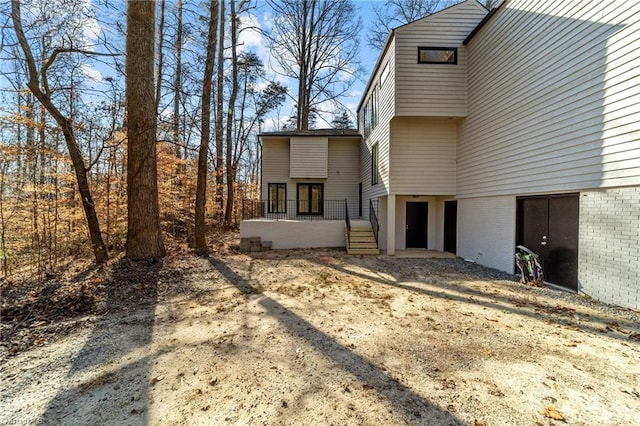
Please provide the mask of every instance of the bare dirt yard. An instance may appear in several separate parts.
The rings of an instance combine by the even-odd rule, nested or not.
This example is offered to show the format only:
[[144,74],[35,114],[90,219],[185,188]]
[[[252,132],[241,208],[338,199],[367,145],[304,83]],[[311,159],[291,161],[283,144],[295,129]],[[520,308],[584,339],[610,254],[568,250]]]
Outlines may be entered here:
[[508,275],[456,259],[422,259],[349,256],[341,250],[274,251],[252,255],[240,254],[232,244],[229,248],[202,258],[184,248],[174,247],[171,255],[157,264],[116,259],[101,268],[74,265],[64,274],[39,283],[2,283],[2,336],[0,378],[0,424],[57,425],[404,425],[637,425],[640,421],[640,326],[638,313],[552,289],[524,286]]

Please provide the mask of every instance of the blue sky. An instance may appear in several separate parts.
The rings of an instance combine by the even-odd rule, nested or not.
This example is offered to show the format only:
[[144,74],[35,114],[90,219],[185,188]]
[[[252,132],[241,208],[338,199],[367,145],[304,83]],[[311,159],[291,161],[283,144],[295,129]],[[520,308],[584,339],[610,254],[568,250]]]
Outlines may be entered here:
[[[366,36],[368,27],[372,16],[372,6],[375,4],[382,4],[385,0],[354,0],[354,3],[363,22],[359,51],[361,64],[364,70],[361,80],[356,82],[352,88],[350,97],[346,97],[342,99],[342,103],[351,111],[353,120],[355,125],[355,118],[356,110],[370,74],[377,60],[378,52],[367,46]],[[255,52],[259,55],[267,67],[269,67],[269,52],[264,39],[256,32],[249,31],[242,35],[241,38],[246,48]],[[269,18],[270,14],[269,8],[264,1],[258,0],[258,8],[253,12],[255,21],[250,23],[264,27]],[[286,85],[292,88],[296,88],[295,81],[276,75],[275,71],[271,71],[270,76],[274,77]],[[319,119],[316,125],[318,127],[330,127],[326,121],[330,121],[332,117],[326,114],[325,120]],[[272,123],[267,122],[266,125],[272,130],[279,126],[286,117],[279,117],[280,122],[276,123],[275,119]],[[288,101],[282,110],[284,116],[292,109],[292,102]]]
[[[370,74],[377,59],[378,52],[367,46],[366,37],[367,31],[372,14],[372,5],[376,4],[382,4],[385,0],[352,0],[363,22],[359,51],[361,63],[364,70],[360,80],[355,83],[351,90],[351,96],[342,99],[342,103],[351,111],[354,124],[356,110]],[[268,68],[269,66],[269,50],[263,37],[256,31],[244,31],[241,36],[245,49],[253,51],[258,54]],[[96,40],[104,32],[114,32],[116,28],[109,28],[114,22],[104,15],[99,22],[90,18],[83,23],[85,35],[89,44]],[[96,88],[106,87],[104,78],[113,74],[113,70],[109,69],[94,60],[90,65],[83,65],[81,72],[93,82],[88,84]],[[252,10],[249,25],[255,25],[264,28],[271,13],[264,0],[257,0],[257,8]],[[281,116],[266,125],[272,128],[266,130],[276,130],[288,116],[292,109],[292,101],[288,102],[281,110]],[[290,88],[296,88],[296,81],[278,76],[271,70],[269,77],[277,79]],[[318,120],[316,127],[328,127],[333,115],[325,114],[325,121]],[[4,77],[0,77],[0,88],[7,85]],[[115,4],[119,6],[125,6],[124,1],[116,0]],[[23,15],[28,16],[28,10],[24,9]],[[86,0],[87,5],[91,5],[92,0]],[[168,0],[168,8],[174,2]]]

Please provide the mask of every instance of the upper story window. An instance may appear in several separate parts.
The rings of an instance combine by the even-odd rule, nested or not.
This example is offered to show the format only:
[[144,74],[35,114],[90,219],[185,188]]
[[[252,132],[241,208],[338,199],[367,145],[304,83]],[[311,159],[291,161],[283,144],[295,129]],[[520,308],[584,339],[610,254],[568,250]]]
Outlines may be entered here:
[[383,68],[380,77],[380,84],[382,85],[387,79],[389,75],[389,61],[388,61]]
[[369,97],[365,103],[361,112],[362,117],[361,118],[364,137],[367,138],[368,136],[378,123],[378,94],[379,88],[377,84],[372,90]]
[[418,63],[435,64],[457,64],[457,48],[449,47],[418,47]]
[[371,153],[371,186],[378,184],[379,166],[379,153],[378,144],[377,142],[372,146]]

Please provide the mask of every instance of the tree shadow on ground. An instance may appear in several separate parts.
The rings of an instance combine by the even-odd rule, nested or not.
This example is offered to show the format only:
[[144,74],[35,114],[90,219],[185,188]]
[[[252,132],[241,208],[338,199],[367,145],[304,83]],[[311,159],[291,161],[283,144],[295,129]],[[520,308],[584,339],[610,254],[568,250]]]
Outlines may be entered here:
[[225,262],[219,258],[209,257],[209,261],[213,267],[221,273],[229,282],[234,284],[246,297],[257,295],[261,296],[257,303],[267,310],[268,314],[279,321],[294,337],[302,339],[317,351],[337,365],[348,374],[353,375],[364,384],[388,400],[390,405],[400,412],[408,423],[420,422],[420,418],[429,418],[438,424],[444,424],[451,425],[462,424],[462,421],[450,413],[436,406],[424,397],[392,377],[382,368],[378,366],[371,361],[339,343],[329,335],[319,330],[315,326],[275,300],[265,295],[255,286],[236,272]]
[[[148,408],[148,388],[151,381],[150,372],[154,354],[150,353],[149,345],[152,341],[156,306],[158,301],[158,284],[163,262],[134,262],[123,258],[112,265],[112,275],[107,285],[107,294],[104,309],[105,313],[95,326],[82,348],[74,357],[67,375],[67,388],[60,388],[57,395],[49,403],[38,424],[42,425],[61,424],[81,424],[89,419],[96,422],[103,421],[109,424],[146,423]],[[94,373],[99,367],[103,371],[99,376]],[[68,410],[69,406],[75,407],[73,411]]]
[[[555,304],[550,304],[543,301],[531,300],[530,296],[549,298],[551,293],[555,292],[559,295],[570,297],[567,293],[550,288],[539,288],[522,285],[512,280],[506,280],[510,275],[474,264],[470,265],[461,260],[437,259],[416,260],[412,266],[424,268],[424,272],[434,268],[436,279],[428,279],[415,273],[404,276],[400,279],[388,279],[388,269],[385,270],[386,261],[366,266],[371,274],[358,272],[344,267],[341,263],[320,261],[317,257],[311,256],[305,259],[319,265],[329,267],[338,272],[433,298],[444,298],[462,303],[482,306],[491,309],[532,318],[550,324],[575,327],[584,332],[596,335],[606,334],[610,337],[629,342],[631,334],[640,332],[639,323],[621,318],[615,321],[609,316],[595,313],[593,308],[588,314],[579,312],[568,306],[564,299],[559,298]],[[509,293],[487,292],[486,290],[459,284],[464,280],[484,282],[507,289]],[[582,306],[579,296],[575,295],[574,305]],[[623,311],[618,306],[611,309]]]

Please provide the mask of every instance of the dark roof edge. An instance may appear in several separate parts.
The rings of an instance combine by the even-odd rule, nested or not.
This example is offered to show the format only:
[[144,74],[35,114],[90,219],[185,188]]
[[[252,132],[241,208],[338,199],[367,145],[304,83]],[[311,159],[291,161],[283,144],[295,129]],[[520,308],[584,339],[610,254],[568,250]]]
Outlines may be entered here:
[[[391,40],[395,37],[397,30],[415,23],[422,20],[431,18],[435,15],[458,6],[463,2],[459,3],[453,4],[438,11],[422,17],[410,22],[400,25],[397,27],[392,28],[379,55],[363,93],[357,108],[356,112],[359,112],[364,103],[366,96],[374,81],[377,70],[381,65],[385,55],[390,45]],[[483,9],[488,10],[485,6],[477,0],[476,1]],[[485,20],[488,15],[487,14],[481,23]]]
[[286,130],[282,131],[264,132],[257,135],[261,138],[266,137],[300,136],[317,136],[340,137],[362,137],[357,129],[311,129],[309,130]]
[[372,85],[372,84],[375,79],[376,73],[383,60],[390,45],[392,39],[395,35],[395,29],[392,29],[389,33],[386,40],[384,45],[379,54],[378,58],[374,67],[372,71],[366,86],[364,90],[360,101],[356,110],[356,114],[359,112],[363,104],[367,94]]
[[467,45],[482,28],[493,16],[506,2],[506,0],[502,0],[497,6],[492,8],[489,12],[478,24],[466,38],[463,42],[463,45]]

